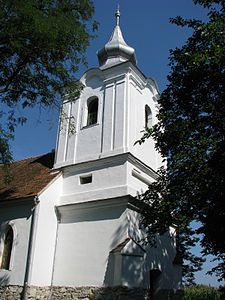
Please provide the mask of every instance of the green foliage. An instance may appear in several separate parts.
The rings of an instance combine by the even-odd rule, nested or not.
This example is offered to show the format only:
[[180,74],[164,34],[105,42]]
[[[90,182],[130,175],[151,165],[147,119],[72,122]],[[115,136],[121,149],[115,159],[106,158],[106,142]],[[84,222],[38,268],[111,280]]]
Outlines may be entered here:
[[186,287],[184,289],[184,300],[218,300],[222,299],[222,295],[218,289],[217,288],[201,285],[196,285],[192,286]]
[[[168,77],[168,86],[163,92],[159,101],[160,107],[158,116],[159,122],[153,129],[151,135],[156,141],[156,146],[162,155],[167,158],[167,170],[159,171],[159,178],[142,197],[140,204],[144,210],[144,223],[151,232],[162,232],[172,225],[178,226],[178,238],[182,243],[183,261],[191,259],[193,266],[193,270],[200,267],[201,261],[191,256],[188,249],[196,243],[196,234],[201,238],[200,242],[203,248],[203,254],[213,254],[219,260],[219,264],[212,270],[220,280],[225,279],[225,175],[225,73],[225,1],[195,0],[194,3],[203,5],[208,11],[208,22],[197,20],[184,20],[181,16],[171,20],[178,26],[187,26],[193,29],[192,35],[182,48],[177,48],[170,53],[170,63],[171,71]],[[198,229],[190,231],[190,224],[194,220],[201,224]],[[194,281],[190,277],[187,264],[184,268],[184,273],[189,275],[189,281]],[[144,142],[144,138],[139,143]]]
[[[76,97],[79,93],[81,88],[75,80],[74,74],[78,69],[79,63],[86,64],[85,55],[85,51],[89,44],[93,30],[97,29],[97,23],[94,21],[92,29],[90,26],[90,21],[94,12],[93,4],[91,0],[6,0],[0,2],[0,100],[7,114],[4,116],[2,111],[0,112],[1,124],[6,123],[0,127],[0,140],[8,139],[13,134],[15,126],[24,122],[25,118],[18,113],[19,108],[22,112],[24,108],[38,105],[41,107],[51,107],[60,106],[60,100],[62,95],[66,92],[71,93]],[[0,147],[1,156],[4,156],[5,148]]]

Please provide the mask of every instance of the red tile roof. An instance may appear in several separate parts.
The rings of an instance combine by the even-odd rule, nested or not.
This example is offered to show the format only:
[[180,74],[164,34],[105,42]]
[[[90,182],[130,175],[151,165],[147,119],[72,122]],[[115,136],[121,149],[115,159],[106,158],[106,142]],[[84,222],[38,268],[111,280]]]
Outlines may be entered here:
[[14,199],[19,199],[24,198],[33,197],[39,193],[53,178],[57,176],[58,172],[52,172],[51,170],[53,166],[54,160],[54,153],[49,153],[44,155],[30,158],[13,162],[9,168],[9,176],[11,179],[8,184],[4,182],[8,174],[5,173],[3,165],[0,166],[0,201]]

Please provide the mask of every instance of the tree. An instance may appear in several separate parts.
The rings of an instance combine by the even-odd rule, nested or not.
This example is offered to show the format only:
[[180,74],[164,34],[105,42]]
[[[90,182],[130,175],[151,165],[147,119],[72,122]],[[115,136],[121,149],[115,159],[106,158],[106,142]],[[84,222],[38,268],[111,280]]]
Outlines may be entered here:
[[184,289],[184,300],[190,300],[188,299],[197,300],[205,299],[210,300],[221,300],[223,296],[222,292],[220,292],[220,289],[213,287],[201,285],[194,285],[196,286],[186,287]]
[[[178,238],[182,240],[180,245],[184,259],[190,259],[188,252],[191,246],[195,244],[197,235],[203,248],[203,255],[210,254],[214,255],[219,261],[218,265],[210,271],[216,273],[220,280],[225,279],[225,73],[225,2],[221,0],[194,0],[194,4],[201,4],[208,11],[208,20],[204,22],[196,19],[186,20],[181,17],[172,18],[172,23],[182,27],[187,26],[192,29],[192,34],[181,48],[177,48],[170,53],[170,63],[171,71],[168,77],[168,84],[161,96],[159,102],[158,124],[151,129],[147,129],[139,143],[143,142],[150,136],[154,137],[158,149],[167,162],[167,169],[160,169],[158,180],[150,186],[148,190],[141,198],[140,204],[143,211],[143,223],[147,228],[151,237],[156,232],[162,233],[167,230],[168,226],[175,225],[178,231]],[[188,269],[188,263],[184,266],[190,275],[195,268],[199,269],[199,262],[197,258],[191,257],[193,270]],[[191,229],[190,225],[192,221],[197,221],[199,225],[197,229]]]
[[27,107],[32,107],[36,105],[43,107],[53,107],[57,105],[63,95],[66,91],[75,98],[79,93],[81,88],[75,80],[74,74],[78,69],[80,63],[85,64],[85,52],[90,40],[93,36],[92,33],[97,27],[97,23],[93,21],[92,28],[89,24],[94,12],[93,2],[89,0],[6,0],[0,2],[0,99],[3,108],[0,111],[1,124],[0,125],[0,161],[6,163],[10,161],[12,157],[10,151],[8,142],[13,136],[15,126],[25,123],[26,119],[20,111]]

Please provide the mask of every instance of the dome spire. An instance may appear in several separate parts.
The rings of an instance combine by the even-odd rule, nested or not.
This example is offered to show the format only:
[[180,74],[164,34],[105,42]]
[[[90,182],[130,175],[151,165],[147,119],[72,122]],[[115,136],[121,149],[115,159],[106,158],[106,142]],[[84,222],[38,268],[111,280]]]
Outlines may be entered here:
[[118,3],[117,10],[115,13],[116,19],[116,26],[119,26],[120,24],[119,25],[120,21],[120,14],[121,16],[120,12],[120,8]]
[[102,68],[106,68],[127,61],[131,61],[135,66],[137,62],[136,63],[135,51],[132,47],[128,46],[124,40],[120,27],[120,18],[121,14],[120,13],[119,4],[115,13],[116,21],[116,25],[112,34],[109,40],[102,49],[97,52],[99,63]]

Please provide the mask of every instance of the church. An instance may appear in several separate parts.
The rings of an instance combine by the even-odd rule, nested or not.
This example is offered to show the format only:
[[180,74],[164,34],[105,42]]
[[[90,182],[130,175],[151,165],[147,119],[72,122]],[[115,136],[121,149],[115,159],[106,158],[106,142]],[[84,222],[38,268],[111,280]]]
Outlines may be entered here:
[[116,24],[110,39],[98,53],[99,67],[89,69],[80,79],[83,88],[79,98],[75,99],[70,95],[64,96],[55,152],[14,162],[10,167],[12,179],[8,185],[4,183],[3,167],[0,165],[0,300],[16,299],[66,299],[119,299],[123,300],[148,299],[160,300],[173,299],[182,299],[181,262],[176,251],[176,231],[171,227],[165,235],[157,237],[157,248],[144,243],[145,233],[139,226],[141,218],[134,200],[147,189],[149,184],[157,178],[157,169],[162,165],[162,159],[155,149],[154,142],[150,137],[143,145],[134,144],[141,137],[143,128],[153,126],[157,121],[157,103],[159,92],[155,81],[145,76],[137,66],[135,50],[125,43],[120,27],[120,11],[116,11]]

